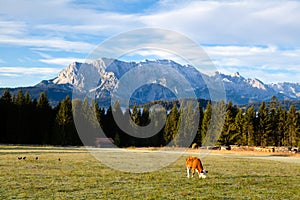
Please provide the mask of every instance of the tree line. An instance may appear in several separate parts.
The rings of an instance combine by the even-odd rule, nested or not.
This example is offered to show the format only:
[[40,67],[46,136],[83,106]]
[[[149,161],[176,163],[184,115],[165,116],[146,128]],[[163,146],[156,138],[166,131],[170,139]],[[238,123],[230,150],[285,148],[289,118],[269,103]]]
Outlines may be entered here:
[[218,142],[224,145],[234,144],[238,145],[259,146],[300,146],[300,121],[299,114],[294,105],[291,105],[288,110],[286,108],[282,108],[276,97],[273,96],[268,104],[268,105],[263,101],[257,111],[253,107],[249,107],[245,111],[229,102],[226,109],[225,121],[221,135]]
[[[8,88],[0,98],[0,143],[13,144],[65,145],[94,145],[97,137],[108,137],[113,139],[115,145],[120,147],[137,146],[184,146],[192,144],[202,145],[237,145],[260,146],[300,146],[300,120],[299,113],[292,104],[288,110],[281,107],[276,97],[273,97],[268,105],[263,101],[257,111],[253,106],[243,109],[229,102],[227,104],[223,101],[212,104],[209,100],[205,106],[202,100],[200,104],[192,101],[184,100],[173,102],[155,102],[162,105],[154,108],[152,103],[146,105],[134,106],[129,109],[123,109],[118,102],[107,108],[101,107],[95,102],[87,99],[81,100],[77,99],[73,100],[68,96],[55,107],[51,107],[45,92],[41,93],[38,99],[32,99],[27,91],[24,95],[21,88],[16,96],[11,95]],[[150,133],[156,129],[155,135]],[[120,125],[117,121],[126,123]]]

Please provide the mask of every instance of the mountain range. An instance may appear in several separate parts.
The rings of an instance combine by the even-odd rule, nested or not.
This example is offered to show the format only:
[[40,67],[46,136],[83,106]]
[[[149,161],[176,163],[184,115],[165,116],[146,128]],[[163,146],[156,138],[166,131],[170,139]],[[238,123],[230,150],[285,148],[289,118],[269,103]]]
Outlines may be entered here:
[[[88,94],[97,99],[100,104],[109,105],[112,95],[116,98],[124,97],[130,93],[130,100],[139,103],[144,103],[156,100],[170,100],[174,99],[180,95],[189,95],[192,89],[197,98],[204,99],[210,99],[209,89],[206,83],[212,83],[221,82],[224,86],[227,101],[231,100],[235,104],[247,104],[253,102],[269,101],[272,96],[276,96],[279,100],[300,100],[300,83],[287,83],[289,82],[266,84],[256,78],[245,78],[237,72],[227,75],[217,72],[212,75],[203,74],[191,65],[182,65],[171,60],[145,60],[138,62],[127,62],[115,59],[107,58],[102,58],[89,63],[74,62],[60,72],[57,77],[50,80],[44,80],[35,86],[22,88],[23,92],[28,91],[33,98],[38,98],[40,93],[45,91],[51,104],[55,105],[67,96],[75,95]],[[20,88],[10,88],[11,94],[16,94]],[[0,91],[2,95],[5,88],[1,88]]]

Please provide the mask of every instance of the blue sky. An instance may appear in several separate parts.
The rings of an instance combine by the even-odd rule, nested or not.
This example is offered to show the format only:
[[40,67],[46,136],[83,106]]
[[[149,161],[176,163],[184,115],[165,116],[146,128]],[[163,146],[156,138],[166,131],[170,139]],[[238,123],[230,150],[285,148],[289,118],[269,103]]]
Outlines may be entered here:
[[84,61],[88,56],[101,42],[121,33],[135,29],[148,27],[166,29],[178,32],[188,37],[202,47],[214,63],[220,72],[230,74],[238,70],[243,77],[257,78],[267,83],[276,82],[300,82],[300,2],[276,0],[256,1],[212,1],[148,0],[144,1],[130,0],[118,0],[114,1],[100,0],[95,1],[63,0],[42,1],[38,0],[1,0],[0,5],[0,87],[13,87],[34,85],[45,79],[53,78],[73,61]]

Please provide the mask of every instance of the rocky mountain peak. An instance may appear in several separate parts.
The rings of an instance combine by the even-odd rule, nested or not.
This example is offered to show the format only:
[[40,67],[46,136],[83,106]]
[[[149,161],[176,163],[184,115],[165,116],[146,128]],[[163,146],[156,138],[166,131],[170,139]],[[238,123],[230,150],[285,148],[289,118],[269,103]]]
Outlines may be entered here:
[[[268,101],[272,96],[276,96],[280,99],[300,99],[300,84],[290,83],[266,84],[255,78],[245,78],[238,72],[228,75],[216,72],[212,77],[201,73],[196,69],[191,66],[182,65],[171,60],[145,60],[138,62],[127,62],[110,58],[101,58],[89,63],[85,63],[73,62],[65,69],[61,71],[57,77],[51,80],[45,81],[38,85],[46,87],[59,88],[66,90],[69,88],[75,88],[81,91],[95,91],[97,98],[110,99],[110,93],[118,88],[119,81],[121,77],[131,70],[138,67],[153,67],[157,64],[167,69],[171,68],[176,71],[186,79],[194,90],[198,98],[209,99],[209,93],[206,82],[214,83],[221,80],[225,89],[227,101],[231,100],[236,104],[244,104],[255,101]],[[157,100],[162,97],[166,97],[170,96],[174,97],[167,88],[175,88],[170,83],[170,78],[175,74],[162,72],[157,80],[153,80],[147,83],[145,87],[138,89],[136,93],[132,94],[135,100],[150,101]],[[134,76],[135,82],[147,78],[147,74],[138,74],[144,72],[142,70]],[[177,81],[176,84],[181,83]]]

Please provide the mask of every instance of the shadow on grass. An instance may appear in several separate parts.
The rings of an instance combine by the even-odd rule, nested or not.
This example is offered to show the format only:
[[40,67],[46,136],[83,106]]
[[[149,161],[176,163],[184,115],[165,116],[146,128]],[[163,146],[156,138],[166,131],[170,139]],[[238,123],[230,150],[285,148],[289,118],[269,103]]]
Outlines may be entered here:
[[285,154],[271,154],[267,156],[269,156],[274,157],[272,156],[281,157],[291,157],[291,155]]

